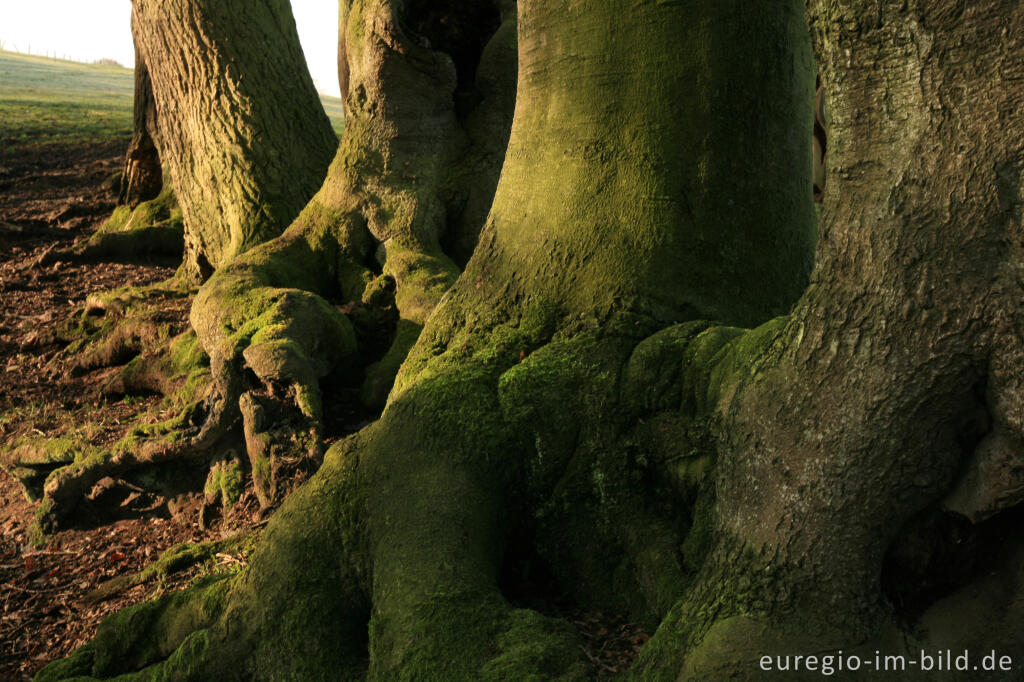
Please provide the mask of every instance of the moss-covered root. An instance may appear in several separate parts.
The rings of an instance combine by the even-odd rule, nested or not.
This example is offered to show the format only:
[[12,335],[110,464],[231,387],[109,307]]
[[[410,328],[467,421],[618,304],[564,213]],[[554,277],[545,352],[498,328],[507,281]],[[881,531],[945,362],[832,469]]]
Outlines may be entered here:
[[82,259],[109,258],[127,259],[160,256],[179,261],[184,251],[184,231],[182,214],[172,190],[164,189],[155,199],[142,202],[134,207],[125,205],[117,207],[112,215],[90,238],[85,244],[77,247],[71,255]]
[[[340,678],[482,680],[583,678],[579,640],[568,624],[508,605],[496,586],[503,545],[507,499],[501,492],[516,466],[509,432],[496,397],[495,367],[476,364],[447,370],[409,390],[389,407],[382,420],[331,449],[316,476],[287,499],[272,519],[245,569],[232,581],[215,621],[195,621],[195,631],[136,629],[125,619],[117,633],[109,627],[69,661],[52,665],[41,679],[60,679],[77,673],[101,678],[147,665],[138,679],[336,680]],[[128,653],[125,664],[97,666],[98,652],[116,650]],[[453,413],[445,409],[458,396],[464,408]],[[449,435],[458,423],[465,436],[453,442]],[[161,662],[137,652],[153,652],[158,641]],[[168,610],[188,612],[188,604],[169,603]],[[130,644],[134,632],[142,638]]]
[[[104,622],[94,639],[67,659],[50,665],[37,678],[44,681],[76,678],[105,679],[130,672],[135,680],[332,680],[365,678],[369,575],[365,529],[365,491],[351,440],[336,448],[316,476],[292,496],[272,518],[244,568],[235,575],[129,609]],[[160,560],[172,561],[196,553],[191,547]]]
[[155,393],[164,396],[164,405],[181,408],[191,405],[202,398],[212,380],[209,368],[209,359],[199,346],[194,332],[186,331],[167,342],[156,345],[134,357],[105,382],[101,389],[104,395],[115,396]]
[[132,469],[190,457],[209,457],[210,448],[226,435],[239,418],[238,401],[242,392],[239,373],[222,369],[211,382],[216,390],[209,390],[204,400],[186,406],[168,422],[135,429],[108,451],[92,447],[83,449],[70,464],[54,471],[47,477],[44,487],[44,497],[36,512],[32,533],[37,542],[58,528],[61,521],[70,513],[96,482],[107,476],[117,476]]
[[211,559],[218,555],[242,549],[252,542],[252,532],[240,532],[223,539],[199,543],[182,543],[167,550],[155,561],[137,573],[118,577],[104,583],[87,594],[83,601],[87,604],[97,603],[136,586],[145,584],[155,580],[162,581],[174,573]]
[[[198,654],[206,649],[209,641],[208,628],[222,611],[224,600],[232,581],[223,575],[210,578],[185,591],[174,592],[158,601],[151,601],[120,611],[102,622],[95,637],[66,658],[52,663],[39,672],[35,678],[36,682],[55,682],[59,680],[83,680],[104,679],[131,672],[143,671],[131,678],[146,680],[175,679],[198,679],[194,666]],[[177,671],[173,677],[164,677],[160,671],[160,667],[173,667]]]
[[[693,405],[682,386],[706,397],[709,387],[686,371],[689,355],[702,359],[701,377],[714,374],[706,364],[732,362],[726,377],[743,376],[749,364],[739,357],[743,339],[755,337],[698,323],[674,327],[637,345],[632,335],[609,339],[582,332],[551,343],[550,317],[543,316],[459,338],[395,393],[380,420],[331,449],[319,471],[282,504],[244,570],[233,581],[217,619],[163,640],[147,631],[131,651],[152,650],[151,641],[161,640],[161,663],[144,671],[145,679],[214,676],[225,679],[336,679],[341,676],[412,680],[580,679],[586,675],[577,637],[568,624],[510,605],[497,587],[510,526],[541,517],[538,552],[554,558],[553,544],[572,535],[601,538],[630,556],[624,571],[615,572],[621,561],[586,560],[583,545],[569,541],[560,576],[610,576],[641,604],[636,610],[663,615],[687,585],[672,543],[678,529],[649,524],[652,507],[637,496],[637,463],[617,455],[650,445],[631,427],[637,417]],[[128,670],[92,668],[87,674],[100,676]],[[658,527],[654,545],[646,531]],[[613,418],[626,405],[626,419]]]
[[78,373],[122,364],[145,351],[160,352],[170,339],[183,331],[183,322],[171,312],[176,308],[183,312],[189,298],[194,292],[173,279],[168,281],[141,287],[129,287],[92,294],[78,313],[69,319],[57,335],[69,344],[64,353],[73,360],[72,372]]
[[[512,632],[529,637],[547,665],[555,665],[546,679],[565,672],[575,659],[572,646],[556,647],[550,639],[568,645],[572,637],[543,619],[513,612],[497,590],[497,575],[503,549],[508,500],[504,497],[518,458],[496,396],[496,365],[474,361],[448,367],[393,399],[380,420],[363,432],[367,448],[360,454],[371,480],[367,500],[374,572],[370,640],[371,678],[476,680],[491,675],[486,665],[500,634],[508,640],[500,655],[509,666],[514,658],[527,658]],[[527,679],[529,673],[540,674],[539,668],[517,667],[514,679]],[[492,661],[499,671],[504,663]]]
[[[318,464],[322,453],[317,425],[321,415],[319,380],[355,353],[354,333],[348,320],[322,298],[307,291],[266,286],[267,280],[287,279],[283,263],[267,264],[261,280],[244,261],[213,280],[194,303],[192,317],[198,335],[189,333],[176,338],[166,349],[137,356],[112,378],[106,389],[110,393],[154,388],[166,392],[179,415],[163,424],[137,428],[108,452],[91,448],[48,477],[36,528],[41,533],[52,531],[97,480],[135,468],[186,457],[210,457],[211,448],[243,418],[258,492],[267,505],[279,499],[273,488],[273,475],[283,461],[299,454],[309,474]],[[157,287],[139,290],[125,290],[91,298],[82,318],[88,358],[105,364],[136,352],[140,343],[164,339],[167,330],[139,317],[150,313],[151,299],[164,291]],[[292,411],[274,409],[268,419],[261,419],[259,405],[292,405]],[[197,341],[205,339],[212,352],[208,357]],[[257,248],[250,257],[258,260],[262,251]]]

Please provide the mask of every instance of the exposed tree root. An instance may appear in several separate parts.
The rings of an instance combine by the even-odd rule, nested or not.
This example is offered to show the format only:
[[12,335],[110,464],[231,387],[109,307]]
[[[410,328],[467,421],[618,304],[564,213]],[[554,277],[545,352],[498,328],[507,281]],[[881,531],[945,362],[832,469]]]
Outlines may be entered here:
[[172,574],[221,555],[232,553],[244,548],[251,548],[254,535],[250,532],[241,532],[223,539],[199,543],[183,543],[167,550],[155,561],[136,574],[120,576],[101,585],[84,597],[85,604],[91,604],[108,599],[133,587],[155,581],[162,581]]
[[166,189],[154,199],[142,202],[135,206],[119,205],[111,217],[92,235],[87,243],[74,250],[72,257],[86,259],[111,258],[141,258],[164,257],[180,262],[184,249],[184,232],[182,214],[172,190]]
[[171,263],[180,263],[184,250],[184,231],[182,214],[172,190],[166,189],[155,198],[133,206],[123,205],[116,207],[112,215],[84,242],[71,247],[49,251],[41,256],[37,265],[50,264],[59,261],[93,261],[107,259],[130,261],[145,260],[159,260]]
[[[179,618],[199,603],[211,604],[207,587],[165,606],[140,607],[178,616],[143,629],[129,619],[106,627],[93,643],[39,679],[68,672],[100,677],[139,668],[116,664],[108,652],[137,650],[141,641],[162,641],[161,654],[145,659],[155,675],[222,675],[252,679],[363,677],[369,655],[372,677],[441,675],[448,679],[585,678],[590,665],[581,653],[579,636],[568,622],[510,604],[497,583],[509,534],[518,527],[536,538],[534,550],[555,570],[559,583],[587,602],[657,623],[676,600],[703,558],[693,551],[688,565],[675,549],[689,535],[704,531],[695,519],[676,527],[657,522],[660,505],[677,506],[674,480],[684,479],[695,501],[711,468],[698,466],[688,478],[679,473],[679,457],[700,459],[699,428],[692,428],[693,449],[679,454],[677,440],[663,436],[661,449],[623,447],[644,438],[652,442],[693,403],[681,373],[673,370],[707,324],[696,323],[666,330],[637,345],[636,336],[610,337],[590,332],[557,333],[558,321],[545,313],[508,324],[490,324],[444,347],[424,379],[393,399],[381,420],[330,450],[322,468],[272,518],[265,535],[274,551],[257,551],[249,565],[218,594],[217,606],[182,631]],[[637,495],[639,483],[652,475],[666,482],[656,497]],[[290,598],[317,599],[316,618],[295,620],[303,606]],[[323,563],[307,554],[327,546],[341,553]],[[281,642],[294,642],[295,655],[281,655]],[[640,390],[654,378],[661,382],[658,392]],[[703,396],[704,385],[692,381],[688,389]],[[600,557],[590,551],[595,541],[607,549]],[[250,590],[280,596],[254,600]],[[307,559],[294,563],[290,552],[302,552]],[[309,531],[325,534],[310,544]]]
[[[318,383],[339,369],[337,349],[360,334],[327,301],[367,301],[374,256],[396,283],[395,304],[403,321],[425,325],[399,371],[380,419],[328,450],[320,470],[281,505],[247,567],[237,575],[120,614],[73,656],[42,671],[41,680],[137,673],[140,679],[575,679],[587,674],[578,639],[564,621],[515,604],[503,565],[525,543],[577,600],[624,611],[658,627],[632,674],[638,679],[761,679],[758,660],[768,652],[907,653],[932,641],[950,643],[958,615],[984,630],[988,647],[1021,644],[1020,525],[1010,516],[1009,556],[919,609],[927,634],[900,623],[879,585],[887,551],[915,516],[942,503],[976,521],[1019,511],[1021,418],[1019,232],[1021,134],[1000,114],[1016,104],[995,86],[991,102],[974,101],[969,89],[947,91],[941,111],[919,99],[925,89],[982,76],[1005,85],[1004,52],[996,48],[1011,9],[963,15],[949,30],[924,33],[950,8],[832,2],[810,4],[836,98],[834,164],[859,171],[833,173],[815,276],[792,312],[748,329],[677,320],[763,321],[801,289],[806,242],[779,236],[811,207],[798,207],[762,232],[765,213],[752,206],[753,226],[733,224],[710,266],[690,249],[717,236],[713,190],[700,197],[713,208],[700,216],[680,197],[690,170],[667,171],[693,127],[668,110],[653,115],[648,101],[679,102],[683,79],[652,78],[640,108],[628,83],[598,66],[611,53],[657,72],[679,39],[663,18],[687,19],[677,5],[641,3],[627,20],[602,4],[523,3],[523,102],[490,221],[461,278],[442,295],[455,262],[439,251],[443,202],[433,181],[447,145],[415,147],[430,150],[422,183],[376,171],[379,157],[401,169],[401,150],[342,146],[331,181],[288,233],[221,268],[198,295],[191,320],[216,378],[208,402],[243,425],[256,463],[285,439],[267,432],[267,411],[291,409],[313,430],[320,415]],[[352,111],[402,111],[375,101],[377,80],[357,70],[392,69],[432,107],[412,130],[434,141],[459,137],[442,103],[452,98],[449,64],[427,50],[430,12],[411,2],[407,36],[391,2],[342,5],[376,20],[352,22],[374,39],[350,44]],[[765,54],[806,30],[800,3],[759,13],[742,35],[768,37]],[[733,57],[735,41],[712,40],[715,72],[749,73],[751,62]],[[377,145],[391,130],[354,115],[345,132]],[[975,34],[985,38],[978,60],[952,61]],[[735,6],[694,24],[735,27]],[[969,614],[966,583],[994,609]],[[925,185],[949,188],[951,202],[937,210]],[[636,197],[671,178],[676,191]],[[595,71],[568,74],[555,63],[580,63]],[[765,166],[788,145],[761,147]],[[775,257],[768,257],[746,242],[751,234]],[[710,173],[714,187],[736,166]]]
[[[269,509],[289,489],[319,466],[323,451],[321,382],[361,384],[363,401],[371,408],[383,405],[403,359],[416,340],[421,326],[460,272],[440,246],[442,235],[463,248],[476,237],[487,205],[480,197],[493,191],[510,121],[514,67],[514,8],[506,7],[504,17],[494,8],[495,26],[502,26],[484,51],[478,79],[463,85],[479,89],[472,106],[456,113],[451,92],[458,86],[447,56],[417,47],[399,32],[388,37],[402,44],[399,54],[370,43],[360,48],[372,50],[416,84],[415,97],[437,100],[427,127],[417,109],[396,109],[395,126],[416,136],[424,145],[396,146],[394,128],[374,117],[352,119],[348,125],[379,128],[383,136],[351,136],[332,166],[327,182],[284,236],[249,251],[217,272],[201,291],[192,308],[191,321],[203,349],[209,354],[209,380],[203,389],[203,369],[188,370],[184,388],[174,384],[183,371],[168,354],[149,347],[167,340],[158,320],[130,311],[139,304],[115,295],[91,301],[86,312],[123,319],[80,356],[81,369],[130,362],[105,384],[107,394],[159,390],[175,407],[178,416],[162,424],[136,429],[107,453],[85,450],[47,477],[38,528],[49,528],[72,509],[75,499],[102,477],[182,458],[209,460],[207,510],[217,501],[231,503],[242,441],[260,505]],[[391,166],[407,168],[403,177],[357,160],[368,141],[387,151]],[[170,196],[164,195],[132,212],[144,223],[169,206]],[[111,220],[112,229],[135,221],[126,214]],[[353,77],[368,82],[380,77],[372,70]],[[407,60],[407,54],[416,53],[422,61]]]

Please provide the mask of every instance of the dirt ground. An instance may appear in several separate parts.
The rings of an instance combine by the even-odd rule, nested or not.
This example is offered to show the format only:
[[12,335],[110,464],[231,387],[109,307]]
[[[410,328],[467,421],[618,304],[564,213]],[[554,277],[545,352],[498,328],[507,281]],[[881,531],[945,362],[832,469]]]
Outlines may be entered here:
[[[175,271],[167,263],[72,263],[52,256],[88,236],[113,210],[115,194],[103,183],[120,168],[124,144],[41,149],[37,155],[20,155],[15,164],[0,159],[0,416],[0,446],[30,433],[55,437],[74,425],[89,424],[93,443],[112,442],[156,397],[108,403],[97,395],[105,370],[78,374],[69,370],[71,362],[55,337],[56,329],[80,310],[88,294],[125,285],[139,285],[166,279]],[[140,585],[99,603],[86,604],[85,595],[114,576],[134,574],[173,545],[217,538],[218,530],[200,530],[197,514],[180,513],[172,517],[166,501],[117,481],[108,481],[78,513],[74,522],[39,550],[28,546],[27,529],[35,510],[13,477],[0,474],[0,680],[27,680],[47,662],[64,656],[90,637],[103,616],[157,593],[186,586],[202,568],[193,567],[157,584]],[[187,304],[167,312],[186,324]],[[242,559],[226,555],[216,560],[229,567]]]

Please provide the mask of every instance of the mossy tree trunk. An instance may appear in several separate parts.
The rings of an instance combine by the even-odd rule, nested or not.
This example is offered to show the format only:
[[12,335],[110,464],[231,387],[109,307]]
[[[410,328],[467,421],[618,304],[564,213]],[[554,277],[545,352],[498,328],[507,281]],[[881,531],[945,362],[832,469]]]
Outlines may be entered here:
[[[223,416],[240,406],[254,471],[275,440],[266,427],[266,395],[278,390],[314,423],[320,410],[318,387],[353,347],[360,321],[343,316],[323,298],[363,301],[371,311],[392,287],[398,319],[391,362],[405,357],[380,420],[330,449],[319,472],[277,511],[244,572],[114,617],[91,643],[41,674],[42,679],[143,670],[143,675],[238,679],[543,679],[584,675],[578,639],[567,622],[514,604],[506,568],[520,561],[546,564],[581,604],[622,609],[655,625],[683,595],[704,557],[712,487],[708,485],[707,424],[688,397],[724,344],[742,333],[700,320],[752,326],[787,310],[806,285],[814,242],[810,152],[814,73],[801,3],[633,3],[628,12],[603,1],[425,4],[387,0],[352,0],[341,5],[347,79],[345,134],[324,186],[284,235],[235,259],[206,283],[192,309],[192,322],[212,361]],[[510,85],[503,77],[516,16],[518,12],[518,93],[507,153],[496,137]],[[472,243],[498,157],[505,161],[484,228],[461,276],[457,246]],[[486,44],[464,45],[465,21],[497,28]]]
[[[114,446],[98,447],[84,441],[65,451],[59,459],[33,463],[47,471],[43,503],[37,511],[37,529],[51,530],[73,509],[91,483],[103,476],[183,456],[216,461],[218,456],[211,448],[233,425],[224,419],[209,422],[226,428],[207,428],[183,434],[181,428],[205,392],[198,376],[209,376],[203,351],[179,355],[169,340],[169,326],[160,322],[162,300],[192,295],[196,286],[231,258],[280,234],[301,211],[322,181],[338,143],[306,69],[289,3],[285,0],[137,0],[132,3],[132,29],[140,65],[136,106],[137,152],[142,154],[144,132],[159,146],[159,160],[168,171],[171,187],[152,200],[118,207],[108,221],[74,254],[87,257],[135,257],[157,253],[184,258],[175,279],[154,287],[106,292],[91,297],[73,333],[88,347],[79,362],[81,369],[122,363],[122,369],[100,391],[117,394],[169,389],[165,405],[179,413],[169,425],[133,429]],[[210,400],[201,408],[223,413],[223,401]],[[194,338],[180,340],[178,347],[195,348]],[[96,316],[104,317],[102,325],[91,325]],[[237,398],[227,410],[237,411]]]
[[[368,411],[380,412],[399,366],[436,303],[458,275],[485,219],[504,156],[515,96],[515,4],[482,2],[464,8],[414,5],[400,11],[383,1],[341,5],[342,48],[349,66],[346,93],[346,134],[321,188],[282,237],[262,244],[225,265],[200,291],[190,317],[209,359],[212,385],[174,398],[186,410],[177,423],[199,422],[196,428],[147,428],[145,438],[127,438],[106,457],[84,459],[50,476],[41,522],[50,528],[72,510],[83,490],[99,477],[180,457],[215,459],[226,447],[247,451],[257,494],[265,507],[277,503],[289,486],[289,471],[278,470],[283,461],[300,468],[316,467],[323,456],[320,381],[359,386]],[[154,372],[129,366],[122,386],[140,385]],[[239,431],[244,432],[245,443],[231,443]],[[195,398],[204,398],[196,413]]]
[[467,5],[425,5],[368,0],[341,4],[340,26],[346,129],[323,186],[285,234],[227,265],[201,290],[191,313],[192,324],[212,359],[221,409],[211,421],[224,430],[242,418],[251,466],[261,500],[267,505],[274,497],[275,464],[300,441],[308,459],[321,459],[321,381],[362,383],[361,398],[369,409],[380,410],[402,361],[434,307],[459,275],[461,265],[471,252],[493,196],[508,138],[515,93],[515,4],[488,0]]
[[322,181],[337,142],[307,71],[289,4],[284,0],[245,2],[238,0],[133,0],[133,29],[140,55],[147,66],[157,111],[160,152],[184,215],[186,253],[181,273],[190,281],[201,282],[232,257],[281,233],[308,201]]

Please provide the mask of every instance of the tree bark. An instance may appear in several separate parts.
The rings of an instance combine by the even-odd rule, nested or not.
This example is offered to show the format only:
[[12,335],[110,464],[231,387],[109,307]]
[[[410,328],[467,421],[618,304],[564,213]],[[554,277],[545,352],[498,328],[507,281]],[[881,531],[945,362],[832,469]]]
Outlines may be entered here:
[[255,3],[232,0],[134,0],[133,29],[152,82],[158,116],[160,151],[184,215],[186,252],[181,274],[199,283],[235,255],[280,234],[305,205],[320,184],[337,143],[305,65],[290,7],[282,0],[265,0]]
[[[494,191],[507,139],[515,93],[515,8],[487,1],[471,4],[465,10],[443,7],[450,26],[462,30],[490,22],[494,34],[457,64],[447,52],[422,47],[437,37],[435,28],[424,24],[424,8],[406,8],[378,0],[341,5],[341,39],[347,64],[346,132],[323,186],[284,236],[229,264],[202,289],[190,314],[193,326],[222,376],[236,376],[243,366],[253,371],[259,382],[247,388],[232,389],[227,381],[218,388],[226,406],[236,402],[231,390],[252,390],[276,384],[290,386],[294,405],[316,433],[321,414],[319,382],[341,368],[364,365],[363,399],[372,409],[382,407],[399,366],[436,304],[459,274],[459,248],[475,242]],[[269,438],[254,402],[251,407],[222,416],[225,429],[240,417],[245,423],[250,457],[254,464],[263,460],[266,440],[289,440],[290,434]],[[344,334],[359,341],[343,347],[321,342],[320,330],[332,339]],[[354,312],[344,316],[324,299],[341,302]],[[459,71],[470,71],[474,77],[460,81]],[[300,326],[308,343],[296,343]],[[472,99],[470,106],[458,110],[461,99]],[[413,32],[411,25],[428,32],[431,38]]]
[[953,510],[977,522],[1019,504],[1024,476],[1021,460],[1021,256],[1023,15],[1019,2],[947,2],[872,5],[853,2],[809,2],[812,31],[827,91],[829,119],[829,189],[824,198],[824,219],[812,283],[789,319],[746,349],[735,347],[729,360],[741,369],[710,389],[723,434],[717,479],[717,546],[688,595],[665,621],[645,652],[640,672],[669,669],[671,679],[762,679],[758,659],[768,653],[917,654],[920,648],[976,646],[1020,655],[1021,591],[1008,577],[1019,571],[1020,526],[986,551],[1006,554],[983,579],[960,581],[958,592],[937,601],[907,630],[881,588],[886,556],[910,540],[936,551],[940,546],[911,523],[922,514]]
[[[883,592],[883,576],[903,540],[935,544],[917,520],[955,513],[977,525],[1019,519],[1022,487],[1021,208],[1024,204],[1024,14],[1016,2],[810,3],[809,16],[829,105],[828,190],[811,284],[803,281],[811,241],[811,69],[800,5],[634,3],[628,14],[603,2],[520,2],[517,109],[493,205],[467,268],[447,292],[456,267],[441,246],[453,214],[445,182],[470,119],[460,115],[458,64],[426,46],[444,38],[416,5],[365,1],[344,5],[351,119],[329,181],[285,236],[232,262],[206,285],[192,316],[201,340],[230,378],[244,363],[262,380],[288,379],[303,413],[316,418],[316,389],[346,324],[309,292],[370,300],[382,290],[367,256],[379,252],[404,322],[426,325],[399,371],[381,419],[330,450],[319,473],[282,506],[244,573],[112,620],[93,642],[46,675],[108,675],[147,667],[147,674],[240,677],[467,679],[573,678],[583,674],[574,634],[566,623],[515,604],[501,568],[510,559],[544,562],[581,604],[618,608],[660,625],[633,672],[637,679],[764,679],[761,656],[781,653],[912,654],[921,647],[981,646],[1020,655],[1020,524],[999,537],[1009,546],[982,576],[964,574],[910,615]],[[255,442],[257,418],[242,416]],[[971,593],[992,609],[970,608]]]

